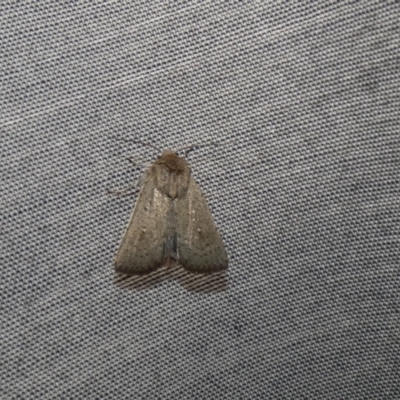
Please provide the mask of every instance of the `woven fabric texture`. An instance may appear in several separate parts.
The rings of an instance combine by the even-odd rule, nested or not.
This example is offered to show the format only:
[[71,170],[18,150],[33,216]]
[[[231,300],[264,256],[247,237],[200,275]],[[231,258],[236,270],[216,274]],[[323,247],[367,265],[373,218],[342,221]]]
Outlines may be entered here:
[[[0,240],[0,399],[400,399],[400,51],[400,5],[396,2],[328,2],[51,2],[3,2],[0,6],[0,147],[1,155]],[[200,185],[223,238],[229,257],[229,270],[222,276],[202,277],[171,269],[154,276],[128,279],[114,276],[113,260],[136,197],[111,197],[106,191],[137,183],[144,168],[158,156],[156,149],[124,139],[140,141],[162,149],[204,144],[187,155],[193,176]]]

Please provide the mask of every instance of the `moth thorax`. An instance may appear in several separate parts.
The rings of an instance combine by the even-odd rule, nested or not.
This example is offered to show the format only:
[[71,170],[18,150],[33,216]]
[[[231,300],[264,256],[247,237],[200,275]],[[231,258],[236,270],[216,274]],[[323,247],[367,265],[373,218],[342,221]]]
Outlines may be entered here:
[[188,169],[189,168],[187,162],[182,158],[178,156],[175,152],[168,150],[167,150],[162,153],[162,155],[156,160],[155,164],[162,165],[170,171],[175,173],[178,174],[184,174]]

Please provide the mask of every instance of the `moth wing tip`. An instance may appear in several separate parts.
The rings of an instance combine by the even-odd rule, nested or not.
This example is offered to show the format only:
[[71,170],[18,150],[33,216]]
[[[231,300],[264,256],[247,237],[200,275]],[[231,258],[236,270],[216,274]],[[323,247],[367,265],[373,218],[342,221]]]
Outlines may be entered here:
[[114,265],[114,269],[116,273],[119,273],[129,275],[143,275],[152,272],[160,267],[162,266],[158,264],[144,267],[137,267],[133,265],[126,265],[119,263],[115,262]]
[[228,269],[228,262],[220,263],[221,264],[207,265],[201,265],[203,266],[196,265],[192,265],[189,263],[187,263],[186,262],[181,264],[183,268],[191,272],[200,273],[207,273],[207,274],[225,271],[226,270]]

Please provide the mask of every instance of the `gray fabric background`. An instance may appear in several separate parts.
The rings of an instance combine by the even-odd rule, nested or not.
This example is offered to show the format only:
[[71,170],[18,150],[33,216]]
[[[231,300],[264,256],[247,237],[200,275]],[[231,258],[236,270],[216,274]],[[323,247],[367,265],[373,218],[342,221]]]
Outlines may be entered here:
[[[188,2],[68,4],[23,3],[0,5],[0,108],[1,161],[0,399],[23,399],[135,399],[400,399],[399,235],[400,231],[400,9],[394,2],[323,2],[306,5],[302,2],[242,4]],[[129,155],[145,167],[158,155],[155,150],[114,138],[137,139],[165,149],[215,141],[221,144],[193,150],[187,160],[208,201],[231,258],[225,287],[214,290],[207,282],[203,291],[169,276],[145,287],[117,285],[111,265],[136,197],[114,198],[105,191],[135,182],[143,171],[125,161]]]

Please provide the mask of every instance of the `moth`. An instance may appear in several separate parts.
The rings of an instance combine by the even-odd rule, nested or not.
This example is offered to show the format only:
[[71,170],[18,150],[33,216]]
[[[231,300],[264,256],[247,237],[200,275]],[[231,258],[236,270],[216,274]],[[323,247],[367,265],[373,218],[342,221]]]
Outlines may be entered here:
[[162,266],[178,263],[189,271],[197,273],[210,273],[225,270],[228,266],[228,258],[220,235],[216,227],[208,206],[200,188],[193,178],[187,161],[171,150],[165,150],[156,160],[145,173],[142,185],[133,211],[115,258],[115,271],[130,275],[148,273]]

